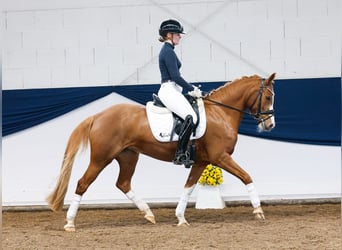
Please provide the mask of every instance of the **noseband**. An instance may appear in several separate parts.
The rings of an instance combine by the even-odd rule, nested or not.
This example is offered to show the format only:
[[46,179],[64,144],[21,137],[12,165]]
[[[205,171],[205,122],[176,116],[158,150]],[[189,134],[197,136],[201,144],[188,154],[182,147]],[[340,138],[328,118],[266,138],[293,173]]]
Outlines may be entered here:
[[[203,99],[207,100],[217,105],[237,111],[241,113],[250,115],[251,116],[259,122],[257,123],[262,123],[274,116],[274,110],[270,110],[264,111],[261,110],[261,104],[263,92],[264,89],[268,90],[272,95],[273,97],[274,93],[270,88],[264,86],[264,79],[262,79],[260,84],[260,88],[259,89],[258,94],[253,102],[253,103],[250,108],[250,111],[256,103],[258,100],[258,108],[256,113],[254,113],[239,109],[229,105],[224,104],[208,98],[209,97],[203,97]],[[266,114],[267,116],[268,117],[264,118],[263,118]]]

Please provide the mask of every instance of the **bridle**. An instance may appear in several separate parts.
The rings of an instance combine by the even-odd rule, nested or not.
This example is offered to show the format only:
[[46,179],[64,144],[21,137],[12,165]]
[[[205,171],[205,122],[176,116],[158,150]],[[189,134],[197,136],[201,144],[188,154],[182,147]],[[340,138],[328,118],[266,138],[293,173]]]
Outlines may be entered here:
[[[274,96],[274,92],[269,88],[264,85],[265,80],[263,79],[262,79],[260,84],[260,88],[259,89],[258,94],[249,109],[252,110],[252,109],[257,102],[258,100],[258,107],[256,113],[253,113],[248,111],[242,110],[232,106],[221,103],[211,99],[206,96],[203,97],[203,99],[211,102],[217,105],[234,110],[244,114],[250,115],[251,116],[259,122],[257,123],[263,123],[267,120],[274,116],[274,110],[270,110],[264,111],[261,110],[261,105],[264,88],[268,91]],[[267,116],[268,117],[264,118],[263,118],[266,114]]]

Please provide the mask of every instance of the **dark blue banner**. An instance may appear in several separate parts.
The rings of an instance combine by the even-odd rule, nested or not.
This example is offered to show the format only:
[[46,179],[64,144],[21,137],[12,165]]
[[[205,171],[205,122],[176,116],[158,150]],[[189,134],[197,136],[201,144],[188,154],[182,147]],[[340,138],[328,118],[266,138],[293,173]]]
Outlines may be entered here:
[[[336,146],[341,145],[341,78],[315,78],[313,79],[281,79],[275,81],[275,106],[276,128],[270,132],[257,133],[255,120],[245,114],[238,133],[246,135],[276,140],[321,145],[331,145]],[[5,136],[36,125],[54,118],[109,94],[115,92],[132,100],[142,104],[152,99],[152,93],[157,93],[160,84],[144,85],[68,88],[23,90],[6,90],[2,92],[3,96],[3,135]],[[210,83],[201,83],[201,89],[206,92],[221,86],[225,82],[212,82]]]
[[2,132],[4,136],[32,127],[57,117],[109,94],[113,91],[113,87],[85,87],[81,88],[62,88],[15,90],[6,90],[2,91],[3,102],[2,105]]

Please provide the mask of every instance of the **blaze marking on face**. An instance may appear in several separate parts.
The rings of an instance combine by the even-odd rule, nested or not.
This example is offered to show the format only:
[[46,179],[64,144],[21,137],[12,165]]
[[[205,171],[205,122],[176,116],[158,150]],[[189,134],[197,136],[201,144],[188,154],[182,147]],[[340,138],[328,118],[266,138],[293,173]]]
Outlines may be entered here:
[[[274,128],[275,126],[275,119],[274,114],[271,118],[271,122],[273,125]],[[272,105],[270,106],[270,110],[273,110],[273,102],[272,100]]]

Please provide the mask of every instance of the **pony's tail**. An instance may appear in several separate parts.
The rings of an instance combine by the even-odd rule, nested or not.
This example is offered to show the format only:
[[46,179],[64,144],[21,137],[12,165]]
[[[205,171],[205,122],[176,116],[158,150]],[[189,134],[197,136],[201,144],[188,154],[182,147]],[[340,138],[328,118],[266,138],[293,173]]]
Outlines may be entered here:
[[64,199],[68,188],[68,184],[70,179],[72,167],[74,162],[75,156],[79,149],[82,144],[84,149],[87,147],[89,138],[89,133],[93,123],[94,118],[93,116],[88,118],[79,124],[72,133],[68,141],[64,156],[59,178],[57,183],[52,193],[47,197],[47,201],[51,209],[56,212],[61,210],[64,203]]

